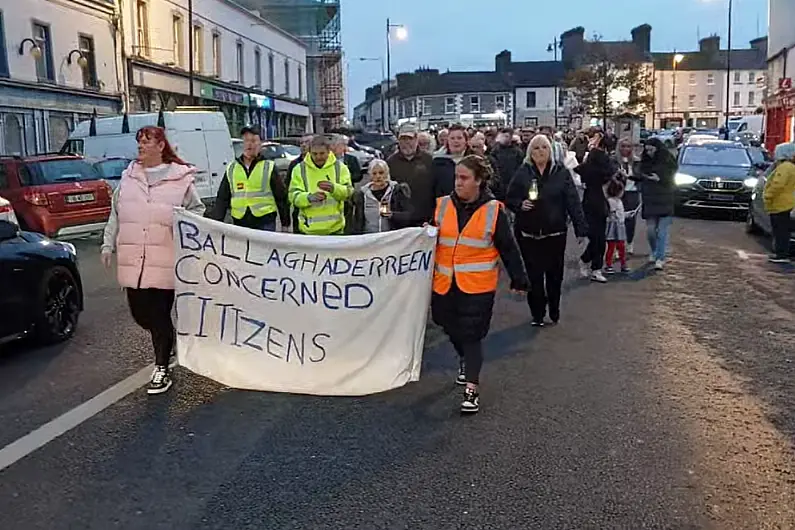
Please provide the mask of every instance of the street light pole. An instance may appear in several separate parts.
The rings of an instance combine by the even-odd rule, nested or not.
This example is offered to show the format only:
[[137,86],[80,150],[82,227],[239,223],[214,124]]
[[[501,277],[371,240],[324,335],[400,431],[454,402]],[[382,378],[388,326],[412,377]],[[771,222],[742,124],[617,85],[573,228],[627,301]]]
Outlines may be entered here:
[[[554,125],[554,129],[557,130],[558,124],[558,108],[559,104],[558,97],[558,81],[556,80],[554,88],[554,118],[555,122]],[[555,37],[552,44],[548,45],[547,51],[553,51],[553,57],[555,62],[559,61],[558,60],[558,42],[557,37]]]
[[731,78],[731,62],[732,40],[732,9],[733,1],[729,0],[728,7],[728,44],[727,57],[726,76],[727,74],[726,83],[725,108],[725,139],[728,140],[730,135],[729,128],[729,105]]
[[193,28],[193,0],[188,0],[188,28],[189,36],[188,40],[189,48],[189,57],[188,74],[189,86],[190,104],[194,105],[194,51]]
[[391,41],[390,32],[391,28],[390,19],[386,18],[386,37],[387,41],[386,60],[386,93],[385,93],[382,85],[381,90],[382,102],[386,100],[386,120],[385,122],[383,104],[382,107],[382,132],[388,131],[391,124],[391,109],[387,98],[391,83],[390,81],[391,77]]

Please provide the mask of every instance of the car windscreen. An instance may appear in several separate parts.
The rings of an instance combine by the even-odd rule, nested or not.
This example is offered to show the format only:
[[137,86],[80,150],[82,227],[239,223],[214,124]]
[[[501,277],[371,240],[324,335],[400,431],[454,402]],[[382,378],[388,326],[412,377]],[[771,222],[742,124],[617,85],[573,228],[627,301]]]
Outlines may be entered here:
[[689,146],[685,148],[681,161],[681,165],[715,166],[751,167],[751,160],[745,148],[717,146],[705,146]]
[[110,160],[106,160],[94,163],[94,166],[99,172],[102,178],[107,179],[113,179],[117,180],[121,178],[121,174],[129,165],[131,161],[127,159],[114,159]]
[[30,183],[35,185],[54,184],[64,182],[99,180],[102,178],[96,168],[84,160],[80,159],[60,159],[58,160],[47,160],[27,163],[26,166],[29,172],[31,179]]
[[299,156],[301,155],[301,151],[300,147],[289,145],[283,144],[282,147],[287,154],[294,156]]

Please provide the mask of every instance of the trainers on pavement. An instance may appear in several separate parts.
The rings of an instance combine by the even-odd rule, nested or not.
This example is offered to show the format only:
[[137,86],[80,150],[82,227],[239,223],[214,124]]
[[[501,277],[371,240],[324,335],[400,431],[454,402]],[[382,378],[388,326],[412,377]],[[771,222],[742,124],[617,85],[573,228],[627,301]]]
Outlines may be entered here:
[[596,270],[591,273],[590,278],[591,281],[601,283],[605,283],[607,282],[607,278],[603,275],[602,271]]
[[623,265],[621,268],[621,273],[630,273],[631,271],[631,270],[627,265]]
[[654,254],[650,254],[648,258],[648,262],[652,264],[656,263],[657,260],[655,255]]
[[466,388],[464,394],[464,398],[461,404],[461,413],[475,413],[479,411],[479,393],[474,389],[470,388]]
[[531,322],[531,326],[534,327],[544,327],[544,323],[543,319],[541,320],[534,320]]
[[604,274],[606,274],[611,275],[615,273],[615,269],[611,266],[605,266],[603,270]]
[[770,255],[767,260],[771,263],[781,264],[790,262],[790,258],[774,255]]
[[654,265],[654,269],[658,271],[662,271],[664,268],[664,261],[662,260],[656,260]]
[[458,374],[456,378],[456,383],[459,385],[466,385],[465,364],[463,360],[462,359],[459,363],[459,370]]
[[156,366],[151,379],[147,387],[147,393],[151,395],[162,394],[169,390],[173,382],[169,374],[167,367],[161,366]]
[[626,250],[629,255],[634,255],[634,245],[633,243],[629,243],[626,247]]

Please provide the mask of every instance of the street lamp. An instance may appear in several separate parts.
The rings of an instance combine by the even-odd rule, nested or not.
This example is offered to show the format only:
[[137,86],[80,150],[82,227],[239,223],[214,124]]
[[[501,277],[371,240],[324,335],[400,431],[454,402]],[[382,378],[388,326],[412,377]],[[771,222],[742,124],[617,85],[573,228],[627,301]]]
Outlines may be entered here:
[[42,57],[42,50],[38,43],[34,39],[30,38],[25,38],[20,44],[18,48],[18,52],[19,56],[24,55],[24,46],[27,42],[31,43],[30,54],[36,61]]
[[[395,36],[400,40],[404,40],[408,37],[408,33],[406,27],[400,24],[391,24],[389,17],[386,20],[386,35],[387,43],[386,66],[387,70],[386,75],[387,86],[386,91],[388,93],[391,86],[391,29],[396,29]],[[382,93],[382,97],[385,97],[386,101],[387,118],[386,125],[388,131],[391,124],[391,107],[387,98]],[[382,113],[382,122],[384,121]]]
[[[556,79],[554,89],[554,117],[555,123],[554,127],[557,131],[558,123],[558,81]],[[553,58],[556,63],[558,60],[558,52],[559,44],[556,36],[551,44],[548,45],[547,52],[554,52]]]
[[727,54],[726,77],[725,113],[725,139],[728,140],[730,135],[729,128],[729,106],[731,71],[731,60],[732,38],[732,9],[733,1],[729,0],[728,5],[728,45]]
[[672,117],[676,112],[675,108],[676,106],[676,88],[677,68],[678,64],[682,62],[684,58],[684,54],[675,53],[673,57],[673,76],[672,81],[673,85],[672,90],[672,99],[671,103],[672,107]]
[[77,63],[80,68],[84,69],[88,66],[88,62],[85,56],[82,51],[77,49],[72,49],[67,56],[67,65],[72,65],[72,56],[76,53],[78,56]]

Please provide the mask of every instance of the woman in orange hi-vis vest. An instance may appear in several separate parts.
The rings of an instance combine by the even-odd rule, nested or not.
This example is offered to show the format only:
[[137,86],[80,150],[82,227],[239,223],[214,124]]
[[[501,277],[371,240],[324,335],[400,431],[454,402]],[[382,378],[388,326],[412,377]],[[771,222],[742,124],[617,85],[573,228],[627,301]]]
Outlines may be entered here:
[[483,360],[482,341],[489,331],[497,284],[500,257],[511,279],[511,291],[526,292],[528,283],[522,259],[507,216],[502,206],[489,191],[488,182],[492,175],[491,167],[485,158],[472,154],[462,159],[455,167],[455,189],[450,195],[438,199],[433,224],[439,228],[433,280],[432,309],[433,320],[444,329],[459,356],[460,368],[457,383],[466,386],[461,409],[462,413],[473,413],[479,411],[479,375]]

